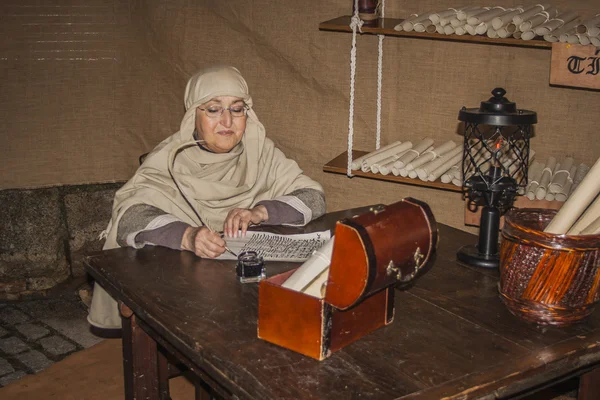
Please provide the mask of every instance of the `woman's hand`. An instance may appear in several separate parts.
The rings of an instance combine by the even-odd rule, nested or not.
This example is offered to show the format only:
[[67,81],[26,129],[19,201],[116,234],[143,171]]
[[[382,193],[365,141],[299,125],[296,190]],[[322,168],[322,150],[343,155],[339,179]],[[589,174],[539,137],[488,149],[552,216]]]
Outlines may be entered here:
[[181,248],[184,250],[188,250],[194,252],[197,256],[205,258],[215,258],[225,252],[225,242],[218,233],[214,232],[203,226],[204,227],[188,227],[184,233],[182,239]]
[[245,236],[247,229],[250,224],[260,224],[260,223],[268,220],[268,213],[266,208],[262,204],[250,209],[237,208],[230,210],[225,221],[223,230],[225,235],[229,237],[238,237],[238,230],[241,230],[241,236]]

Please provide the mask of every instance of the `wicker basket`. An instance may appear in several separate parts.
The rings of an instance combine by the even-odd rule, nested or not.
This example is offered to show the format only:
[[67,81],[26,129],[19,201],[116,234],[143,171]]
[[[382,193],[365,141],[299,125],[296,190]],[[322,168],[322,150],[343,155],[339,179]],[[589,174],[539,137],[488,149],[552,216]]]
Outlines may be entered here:
[[599,299],[600,271],[600,235],[580,235],[572,236],[544,233],[543,230],[556,214],[556,210],[538,209],[513,209],[506,216],[502,236],[500,254],[500,294],[511,313],[523,319],[537,324],[562,326],[572,324],[581,320],[591,313]]

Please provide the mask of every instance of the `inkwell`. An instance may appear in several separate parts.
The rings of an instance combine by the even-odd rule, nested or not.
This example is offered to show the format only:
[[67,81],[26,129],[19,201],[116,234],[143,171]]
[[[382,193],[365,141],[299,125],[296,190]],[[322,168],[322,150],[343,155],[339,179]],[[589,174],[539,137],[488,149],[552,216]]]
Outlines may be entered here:
[[239,254],[236,266],[236,275],[241,283],[247,283],[258,282],[266,277],[265,268],[263,257],[259,255],[254,251],[245,251]]

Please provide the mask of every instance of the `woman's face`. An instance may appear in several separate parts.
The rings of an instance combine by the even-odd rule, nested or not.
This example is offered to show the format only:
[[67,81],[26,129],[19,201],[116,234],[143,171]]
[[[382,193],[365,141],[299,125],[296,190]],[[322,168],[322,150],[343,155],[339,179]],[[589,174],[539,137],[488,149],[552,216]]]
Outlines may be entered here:
[[[235,112],[246,106],[242,98],[227,96],[218,96],[205,103],[196,109],[196,119],[195,123],[199,138],[205,141],[202,146],[215,153],[227,153],[241,141],[246,128],[246,123],[247,117],[245,113],[241,116],[232,116],[231,108]],[[218,110],[222,108],[223,113],[219,116]]]

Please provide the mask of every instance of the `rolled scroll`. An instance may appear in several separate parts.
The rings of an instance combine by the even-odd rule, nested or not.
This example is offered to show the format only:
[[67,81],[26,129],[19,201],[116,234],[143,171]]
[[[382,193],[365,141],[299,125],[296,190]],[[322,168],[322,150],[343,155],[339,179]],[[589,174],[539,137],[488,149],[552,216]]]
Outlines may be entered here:
[[414,31],[417,32],[425,32],[428,27],[433,26],[433,24],[427,17],[427,19],[415,23],[414,26]]
[[432,12],[430,11],[428,12],[422,13],[417,16],[413,18],[408,19],[402,22],[402,30],[409,32],[413,31],[414,29],[415,24],[422,23],[425,21],[429,21],[429,16]]
[[434,142],[431,138],[425,138],[420,141],[414,146],[410,149],[408,149],[406,153],[399,158],[394,165],[397,168],[403,168],[406,164],[410,162],[422,154],[422,153],[430,148]]
[[589,36],[582,34],[575,33],[567,36],[567,42],[573,44],[578,44],[587,45],[591,43]]
[[593,222],[600,217],[600,196],[597,196],[593,202],[589,206],[577,221],[573,225],[567,232],[568,235],[578,235]]
[[516,26],[520,26],[524,22],[538,13],[547,10],[552,6],[549,4],[538,4],[527,9],[523,12],[514,16],[513,18],[513,22]]
[[374,155],[370,155],[370,156],[362,160],[361,165],[361,170],[364,172],[369,172],[371,165],[389,157],[405,151],[411,147],[412,147],[412,142],[408,141],[396,145],[389,148]]
[[535,194],[539,185],[540,180],[544,169],[546,165],[538,162],[534,162],[528,171],[528,175],[529,181],[526,191],[526,196],[531,200],[535,200]]
[[487,32],[487,36],[490,38],[495,38],[499,37],[499,36],[498,32],[494,29],[492,28],[488,28]]
[[433,24],[429,26],[425,29],[426,32],[431,33],[435,33],[437,30],[438,25]]
[[[423,165],[419,168],[415,169],[419,178],[424,181],[429,180],[431,173],[441,166],[446,163],[457,155],[462,156],[463,147],[457,146],[446,152],[430,162]],[[433,180],[437,179],[442,173],[447,171],[449,167],[457,162],[455,161],[447,166],[446,170],[440,172],[438,176]]]
[[505,26],[498,29],[497,32],[498,37],[504,38],[508,37],[512,35],[516,32],[517,28],[516,24],[510,23]]
[[457,35],[463,35],[467,33],[467,29],[465,28],[469,25],[465,24],[463,25],[461,25],[454,28],[454,33]]
[[508,9],[508,10],[492,19],[491,24],[494,29],[498,30],[503,27],[512,22],[513,18],[517,15],[523,13],[524,11],[522,6],[518,6],[513,9]]
[[599,217],[589,225],[585,228],[582,230],[580,234],[585,235],[589,235],[593,234],[596,235],[600,234],[600,217]]
[[465,21],[465,24],[469,18],[482,14],[486,12],[491,8],[489,7],[472,7],[474,8],[469,8],[461,10],[458,11],[457,14],[456,18],[460,21]]
[[547,191],[547,187],[551,180],[553,172],[556,166],[556,158],[552,157],[549,157],[543,170],[542,175],[540,179],[538,187],[536,190],[535,195],[536,199],[541,200],[545,198]]
[[600,35],[600,14],[598,14],[593,18],[586,21],[576,27],[576,33],[583,34],[587,34],[593,37]]
[[437,157],[456,147],[456,142],[450,140],[439,146],[427,151],[426,151],[418,157],[406,165],[406,170],[411,171],[420,166],[426,163],[431,161]]
[[476,26],[482,23],[490,21],[497,16],[505,12],[506,10],[505,8],[498,6],[491,8],[484,12],[471,16],[467,18],[467,22],[469,25]]
[[419,15],[417,14],[411,14],[399,24],[397,24],[394,28],[394,30],[399,31],[403,31],[403,24],[409,22],[411,22],[419,17]]
[[567,12],[559,15],[555,18],[548,21],[538,26],[534,30],[537,35],[542,36],[546,35],[555,30],[561,27],[566,23],[568,23],[578,18],[578,14],[575,12]]
[[568,157],[560,163],[560,169],[555,172],[549,185],[548,186],[548,191],[551,193],[559,193],[570,177],[570,171],[574,161],[572,157]]
[[573,178],[577,170],[577,166],[572,166],[570,171],[569,174],[570,175],[565,184],[561,190],[561,191],[555,194],[555,199],[558,201],[565,201],[568,197],[572,190],[573,184]]
[[[470,24],[466,24],[465,23],[464,28],[468,34],[473,35],[471,36],[477,35],[477,33],[476,31],[478,26],[468,25]],[[487,30],[487,26],[485,30],[486,32]]]
[[[372,173],[376,173],[380,172],[380,169],[383,165],[388,164],[392,164],[402,155],[408,150],[404,149],[399,152],[391,155],[383,159],[377,161],[370,165],[370,169]],[[410,143],[410,147],[413,144],[409,142],[404,142],[401,144]],[[398,149],[402,148],[402,146],[398,146],[398,147],[394,149]],[[365,172],[367,171],[362,171]]]
[[519,29],[523,32],[527,31],[532,30],[536,27],[546,22],[550,19],[556,18],[558,11],[555,7],[551,7],[546,10],[538,13],[519,25]]
[[453,179],[457,176],[461,176],[457,174],[462,165],[462,156],[457,163],[449,168],[441,177],[440,179],[442,183],[451,183]]
[[600,192],[600,179],[597,178],[600,176],[600,159],[598,159],[588,172],[585,177],[573,192],[543,232],[558,234],[564,234],[569,230],[582,213]]
[[590,169],[591,168],[582,163],[578,167],[573,179],[573,190],[579,185],[588,173]]
[[527,31],[522,32],[521,37],[522,40],[531,40],[537,36],[533,30],[529,30]]
[[447,25],[451,24],[451,21],[456,18],[456,14],[451,15],[445,16],[440,18],[439,24],[441,27],[445,27]]
[[572,30],[573,32],[580,20],[581,19],[576,19],[565,24],[559,28],[543,36],[545,41],[552,42],[559,42],[561,35],[570,33]]
[[320,248],[291,275],[282,285],[284,287],[296,291],[303,291],[323,272],[328,269],[331,262],[331,258],[333,249],[335,236],[334,236]]
[[447,19],[447,17],[452,17],[456,15],[456,13],[462,8],[450,8],[448,9],[443,11],[432,13],[429,15],[429,19],[430,19],[432,23],[437,24],[443,19]]
[[[434,181],[436,180],[454,166],[458,165],[462,159],[462,149],[458,147],[456,148],[460,151],[450,158],[448,155],[451,153],[447,153],[448,158],[429,174],[427,178],[430,181]],[[441,157],[441,159],[445,157]]]
[[391,173],[395,160],[388,163],[380,165],[379,168],[379,173],[383,175],[387,175]]
[[402,143],[400,141],[396,141],[392,143],[372,152],[366,154],[353,160],[351,165],[351,169],[353,170],[357,170],[361,168],[362,162],[362,161],[371,156],[375,155],[395,146],[396,146]]
[[444,33],[445,35],[449,35],[454,34],[455,30],[455,27],[449,24],[445,26],[444,27]]

